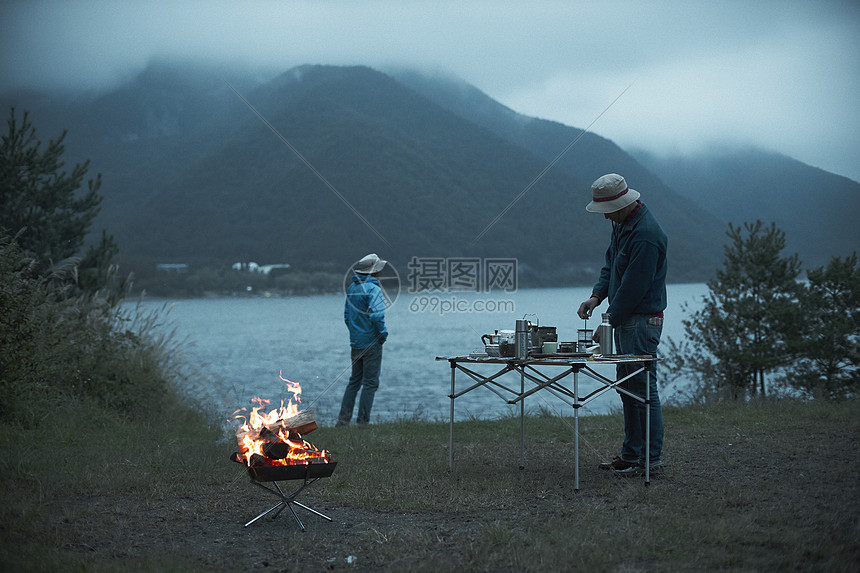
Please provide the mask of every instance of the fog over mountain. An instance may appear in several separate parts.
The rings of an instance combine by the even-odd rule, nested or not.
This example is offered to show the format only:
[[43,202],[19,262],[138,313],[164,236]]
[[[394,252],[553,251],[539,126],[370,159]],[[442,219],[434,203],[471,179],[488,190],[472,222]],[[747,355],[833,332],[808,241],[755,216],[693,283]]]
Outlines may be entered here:
[[594,122],[594,130],[626,149],[635,147],[663,156],[699,154],[713,145],[754,146],[788,156],[860,182],[860,110],[851,95],[860,91],[860,4],[856,0],[662,1],[605,0],[597,3],[536,0],[529,2],[366,0],[362,2],[235,0],[117,2],[113,0],[5,0],[0,7],[0,89],[73,90],[80,93],[113,90],[140,74],[155,58],[253,70],[266,79],[301,64],[361,65],[384,71],[394,66],[423,71],[442,70],[462,77],[495,100],[520,113],[583,128]]
[[592,180],[607,172],[621,172],[654,210],[670,237],[672,281],[704,281],[720,263],[727,224],[742,202],[746,219],[776,220],[807,265],[823,265],[829,256],[849,254],[860,238],[847,213],[857,212],[860,185],[783,156],[752,150],[739,155],[681,161],[629,153],[597,133],[519,114],[461,79],[393,68],[386,73],[362,66],[298,66],[267,80],[197,65],[156,62],[128,82],[95,97],[70,97],[27,91],[4,95],[0,100],[28,110],[43,140],[67,128],[67,164],[91,159],[91,174],[103,172],[104,209],[96,224],[116,236],[124,257],[139,264],[178,263],[228,265],[236,261],[344,267],[373,250],[403,268],[412,257],[514,257],[533,285],[588,284],[600,266],[610,225],[600,217],[585,212]]

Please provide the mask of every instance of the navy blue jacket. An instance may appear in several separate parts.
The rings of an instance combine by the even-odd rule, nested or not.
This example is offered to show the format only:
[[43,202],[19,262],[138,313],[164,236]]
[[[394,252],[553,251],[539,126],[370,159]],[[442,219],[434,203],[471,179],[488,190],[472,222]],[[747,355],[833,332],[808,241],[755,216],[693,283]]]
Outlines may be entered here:
[[344,319],[350,334],[350,346],[356,348],[365,348],[375,343],[384,343],[388,335],[384,320],[385,302],[385,297],[377,279],[369,275],[355,273],[347,289],[344,313]]
[[593,292],[601,301],[608,296],[610,320],[613,327],[618,327],[630,314],[641,314],[654,315],[662,312],[667,307],[666,281],[667,263],[667,235],[645,204],[639,210],[632,219],[620,224],[613,223],[611,242],[606,252],[605,263]]

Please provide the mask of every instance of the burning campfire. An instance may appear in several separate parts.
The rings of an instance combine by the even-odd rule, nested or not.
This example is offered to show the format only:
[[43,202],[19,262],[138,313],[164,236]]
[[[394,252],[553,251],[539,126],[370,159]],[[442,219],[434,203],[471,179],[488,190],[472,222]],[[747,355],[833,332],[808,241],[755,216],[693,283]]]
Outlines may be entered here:
[[[298,479],[306,477],[308,466],[312,464],[332,464],[331,471],[335,464],[331,459],[329,452],[317,448],[301,436],[317,428],[314,413],[310,411],[300,411],[301,385],[281,377],[293,397],[286,404],[282,399],[280,407],[264,412],[270,401],[257,397],[251,401],[255,405],[248,414],[246,407],[234,412],[233,419],[242,422],[236,431],[239,450],[232,455],[231,459],[248,467],[252,480],[269,481],[281,479]],[[315,471],[316,476],[332,472]]]
[[[263,412],[270,401],[255,397],[252,401],[255,405],[249,414],[245,408],[235,411],[232,419],[243,421],[236,432],[240,451],[232,453],[231,459],[247,467],[252,483],[279,498],[279,502],[245,524],[245,528],[273,511],[275,518],[287,507],[302,531],[306,528],[292,506],[297,506],[331,522],[331,518],[296,500],[300,492],[321,478],[331,476],[337,463],[331,460],[330,454],[324,450],[320,450],[301,437],[317,428],[313,411],[299,411],[301,399],[301,386],[284,378],[281,373],[280,377],[287,385],[287,389],[293,396],[286,405],[283,399],[279,408]],[[291,494],[287,495],[276,482],[285,480],[303,480],[302,484]],[[260,483],[270,482],[271,486]]]

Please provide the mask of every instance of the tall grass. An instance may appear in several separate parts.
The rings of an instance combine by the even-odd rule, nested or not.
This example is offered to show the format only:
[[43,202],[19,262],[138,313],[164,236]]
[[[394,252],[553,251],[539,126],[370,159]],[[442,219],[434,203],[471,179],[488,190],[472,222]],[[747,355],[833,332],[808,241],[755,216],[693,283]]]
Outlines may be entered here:
[[133,416],[147,416],[160,408],[181,366],[180,349],[170,332],[163,329],[157,312],[144,312],[139,308],[126,310],[97,295],[69,296],[64,281],[34,274],[32,263],[21,254],[15,243],[5,238],[0,241],[0,380],[0,422],[38,429],[48,414],[70,400],[93,400],[105,408]]
[[[141,306],[125,310],[101,296],[68,296],[63,280],[34,274],[32,265],[10,240],[1,239],[0,248],[0,498],[0,570],[68,570],[70,565],[57,541],[70,524],[104,523],[100,533],[108,535],[109,514],[99,515],[106,523],[93,518],[88,507],[96,499],[119,499],[130,492],[151,497],[189,494],[219,474],[209,446],[223,435],[206,413],[188,405],[173,384],[185,374],[181,344],[165,323],[164,310],[144,311]],[[70,498],[87,501],[69,504]]]

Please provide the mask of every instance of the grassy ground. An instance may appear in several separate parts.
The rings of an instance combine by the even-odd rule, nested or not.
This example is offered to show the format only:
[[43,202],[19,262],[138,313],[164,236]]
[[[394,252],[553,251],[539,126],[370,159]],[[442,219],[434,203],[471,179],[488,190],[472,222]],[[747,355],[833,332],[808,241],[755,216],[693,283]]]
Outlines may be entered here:
[[200,418],[179,410],[150,423],[118,420],[77,405],[48,415],[36,435],[1,426],[0,571],[318,571],[322,570],[625,571],[858,571],[860,560],[860,402],[808,403],[781,401],[666,409],[665,473],[646,488],[640,479],[617,478],[595,467],[616,453],[621,436],[620,415],[581,418],[581,490],[573,491],[573,419],[547,416],[526,419],[526,468],[519,469],[519,420],[468,421],[455,425],[455,471],[448,472],[448,425],[443,423],[401,422],[358,428],[320,428],[306,438],[331,452],[338,463],[334,474],[304,490],[298,500],[334,518],[331,523],[298,508],[307,531],[302,533],[288,512],[242,527],[277,499],[251,484],[241,466],[227,460],[236,445]]

